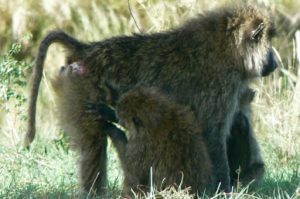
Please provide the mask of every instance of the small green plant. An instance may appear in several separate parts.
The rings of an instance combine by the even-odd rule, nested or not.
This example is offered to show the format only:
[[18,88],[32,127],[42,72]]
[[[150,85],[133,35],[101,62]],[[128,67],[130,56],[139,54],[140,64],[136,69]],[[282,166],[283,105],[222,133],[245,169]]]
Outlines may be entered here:
[[20,107],[26,101],[26,97],[24,96],[23,89],[19,89],[27,84],[25,76],[27,69],[31,68],[31,64],[29,64],[24,61],[20,61],[15,58],[22,50],[22,45],[19,43],[13,43],[10,48],[6,54],[0,56],[0,106],[4,111],[9,111],[8,107],[7,102],[13,99],[15,107]]

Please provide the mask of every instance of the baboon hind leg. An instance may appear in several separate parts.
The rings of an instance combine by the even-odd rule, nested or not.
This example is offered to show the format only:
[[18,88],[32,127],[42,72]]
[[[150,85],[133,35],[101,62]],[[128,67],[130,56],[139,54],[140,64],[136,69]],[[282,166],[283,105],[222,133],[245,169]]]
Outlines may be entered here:
[[104,135],[102,136],[89,136],[85,137],[83,142],[80,148],[80,157],[79,161],[80,167],[80,179],[81,187],[82,191],[86,192],[90,192],[93,194],[101,195],[105,192],[107,181],[107,155],[106,151],[107,145],[107,139]]

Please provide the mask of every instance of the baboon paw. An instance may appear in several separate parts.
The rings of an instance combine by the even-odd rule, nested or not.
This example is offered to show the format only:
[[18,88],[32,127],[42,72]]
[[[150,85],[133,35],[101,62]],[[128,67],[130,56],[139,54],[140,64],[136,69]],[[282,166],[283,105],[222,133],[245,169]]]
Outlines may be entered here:
[[117,122],[118,120],[115,113],[114,109],[113,109],[108,105],[104,103],[100,102],[96,103],[92,102],[86,102],[84,106],[85,106],[86,110],[85,111],[86,113],[93,114],[97,117],[94,118],[97,120],[101,120],[113,122]]

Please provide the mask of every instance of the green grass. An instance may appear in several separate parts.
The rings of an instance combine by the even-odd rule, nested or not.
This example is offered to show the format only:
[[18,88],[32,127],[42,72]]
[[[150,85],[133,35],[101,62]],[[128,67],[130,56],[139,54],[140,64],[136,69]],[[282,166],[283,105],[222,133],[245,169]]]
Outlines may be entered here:
[[[70,150],[59,140],[54,141],[49,139],[37,139],[35,144],[33,144],[30,150],[25,149],[17,146],[12,148],[0,146],[0,198],[75,198],[79,196],[79,190],[76,159],[76,154]],[[121,182],[120,177],[122,173],[119,168],[115,152],[110,150],[109,157],[111,163],[109,171],[109,186],[108,195],[117,197],[119,192],[120,182]]]
[[[164,30],[179,24],[188,18],[204,10],[232,3],[228,0],[213,1],[209,0],[182,0],[174,1],[142,0],[130,1],[131,13],[128,8],[127,1],[101,0],[91,0],[89,4],[84,0],[64,1],[59,0],[43,1],[37,4],[35,0],[21,1],[12,1],[0,0],[1,19],[0,24],[0,51],[1,81],[0,98],[0,198],[80,198],[77,171],[76,154],[67,147],[67,140],[60,137],[61,133],[57,123],[55,112],[55,103],[49,79],[53,73],[57,73],[58,67],[52,66],[62,66],[64,54],[62,49],[55,46],[51,47],[46,61],[45,74],[41,86],[38,107],[37,123],[38,135],[30,150],[26,150],[22,148],[23,137],[26,129],[26,104],[23,104],[23,98],[13,97],[7,98],[11,94],[3,91],[9,89],[14,93],[28,96],[28,90],[8,80],[22,78],[28,80],[31,69],[27,67],[33,62],[39,42],[46,32],[55,28],[60,28],[84,40],[98,40],[121,34],[129,35],[135,32],[154,32]],[[274,45],[279,54],[281,67],[269,77],[257,81],[253,86],[257,92],[253,105],[254,113],[254,126],[257,137],[262,147],[262,151],[266,164],[266,174],[264,180],[255,192],[248,192],[246,187],[239,188],[230,198],[300,198],[300,69],[299,65],[300,57],[300,43],[295,43],[295,30],[300,29],[300,21],[297,17],[300,5],[299,0],[281,0],[271,1],[249,0],[249,2],[264,2],[274,15],[279,32],[278,38],[274,40]],[[109,146],[109,186],[107,198],[118,198],[120,191],[123,177],[117,156],[110,144]],[[166,198],[191,198],[185,190],[171,188],[155,194]],[[11,45],[16,39],[23,47],[20,53],[9,58],[5,57]],[[19,73],[8,73],[9,66]],[[220,198],[225,196],[217,195],[213,198]],[[96,197],[91,194],[90,198]],[[19,67],[23,64],[25,68]]]
[[[61,140],[55,141],[44,138],[45,139],[38,138],[30,150],[25,150],[20,147],[16,146],[12,148],[1,146],[0,151],[0,198],[75,198],[79,196],[79,192],[76,162],[76,154],[67,148],[62,144]],[[280,163],[280,159],[275,155],[270,158],[266,158],[267,162],[267,172],[264,181],[255,193],[249,192],[244,188],[239,189],[233,198],[243,198],[247,197],[252,198],[296,198],[296,190],[300,183],[299,166],[299,160],[290,160],[289,164]],[[117,198],[119,195],[122,175],[115,152],[110,147],[109,152],[109,186],[107,198]],[[159,194],[164,196],[181,198],[188,197],[186,190],[181,190],[171,189],[160,192]],[[221,196],[215,196],[216,199]],[[272,154],[271,152],[264,148],[266,150]],[[95,196],[91,196],[93,199]]]
[[61,197],[64,198],[75,196],[75,190],[78,189],[77,182],[75,160],[74,154],[59,147],[56,147],[55,144],[39,140],[39,145],[34,145],[31,151],[22,150],[21,147],[17,148],[7,148],[1,147],[0,157],[1,159],[1,173],[0,182],[1,190],[0,188],[1,198],[44,198],[48,197],[53,198],[57,198]]

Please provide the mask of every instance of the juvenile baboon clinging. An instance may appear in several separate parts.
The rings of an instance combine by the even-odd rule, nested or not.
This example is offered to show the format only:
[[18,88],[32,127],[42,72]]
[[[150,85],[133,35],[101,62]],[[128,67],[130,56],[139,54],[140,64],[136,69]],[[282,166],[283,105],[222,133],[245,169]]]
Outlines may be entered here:
[[[252,122],[252,114],[251,103],[256,93],[251,89],[249,88],[244,90],[244,93],[240,96],[238,112],[235,114],[231,128],[230,135],[227,139],[227,150],[230,173],[231,184],[233,185],[238,181],[245,185],[249,184],[251,182],[255,185],[259,184],[262,179],[265,172],[264,163],[261,154],[259,145],[256,139],[253,131]],[[263,72],[262,76],[267,76],[276,69],[271,67]]]
[[[192,107],[197,119],[201,123],[212,163],[215,188],[221,181],[221,190],[230,191],[230,183],[226,142],[234,116],[238,112],[239,98],[246,88],[251,80],[275,69],[276,65],[271,48],[271,39],[273,35],[273,27],[266,11],[250,6],[235,8],[224,8],[209,12],[190,20],[180,27],[173,30],[152,34],[116,37],[99,42],[87,43],[80,42],[61,31],[50,32],[41,43],[35,69],[29,112],[29,130],[26,139],[28,144],[32,139],[35,131],[35,114],[37,93],[42,75],[43,64],[49,45],[54,42],[61,43],[69,51],[67,62],[71,63],[81,61],[86,67],[86,75],[82,78],[99,85],[106,85],[115,92],[117,96],[121,96],[137,86],[150,87],[156,87],[165,95],[177,103]],[[90,151],[95,147],[104,151],[106,146],[90,146]],[[94,137],[86,135],[87,139],[94,140]],[[85,131],[80,134],[87,134]],[[100,96],[101,91],[97,91]]]
[[254,180],[254,184],[258,184],[262,178],[264,173],[264,164],[263,160],[261,156],[260,149],[255,137],[252,126],[252,116],[251,103],[254,97],[255,93],[252,89],[247,89],[241,97],[239,105],[239,111],[235,114],[233,122],[231,129],[230,135],[227,140],[227,149],[228,159],[230,171],[231,184],[234,184],[238,181],[245,185]]
[[[124,194],[130,194],[131,189],[137,191],[138,187],[146,192],[150,185],[150,167],[153,171],[152,176],[153,184],[161,188],[164,188],[171,185],[180,185],[181,183],[182,188],[191,187],[193,193],[201,192],[211,184],[211,162],[204,142],[201,128],[198,123],[193,112],[187,107],[178,105],[171,100],[161,94],[156,89],[142,88],[131,90],[123,96],[122,96],[116,107],[117,114],[120,122],[128,131],[128,142],[124,133],[112,124],[108,124],[104,130],[111,138],[120,158],[125,177],[124,182]],[[115,117],[105,116],[105,120],[114,120]],[[105,111],[99,114],[104,115],[109,112]]]
[[[227,151],[230,173],[231,185],[234,185],[238,181],[244,185],[246,185],[251,182],[256,185],[261,181],[264,173],[264,163],[260,153],[260,149],[255,137],[252,127],[252,115],[250,103],[251,103],[254,97],[255,93],[252,89],[247,89],[240,98],[239,107],[240,105],[239,111],[235,114],[229,137],[227,139]],[[118,119],[114,110],[102,103],[91,104],[87,107],[90,112],[93,112],[99,116],[98,118],[102,118],[103,120],[118,123]],[[115,146],[121,144],[122,147],[127,141],[126,134],[119,129],[113,130],[113,125],[108,125],[111,133],[109,133]],[[145,114],[152,118],[157,114],[152,114],[151,110],[138,109],[139,105],[139,100],[133,100],[127,108],[129,110],[132,106],[136,114],[134,115]],[[128,98],[137,96],[140,97],[139,93],[135,94],[131,90],[131,94],[125,97]],[[124,151],[119,148],[121,147],[116,147],[121,151],[120,158],[124,160]],[[157,104],[162,104],[166,102],[159,103],[159,97],[155,100]],[[158,124],[164,120],[157,119]],[[144,143],[142,140],[140,144],[146,144],[146,139]],[[145,94],[145,101],[148,102]],[[164,108],[160,111],[166,111]],[[152,99],[155,95],[150,96]],[[133,104],[137,101],[137,105]],[[141,110],[141,114],[137,112]],[[185,116],[182,114],[181,118]],[[143,92],[147,94],[147,91]],[[151,108],[154,104],[153,102]]]

